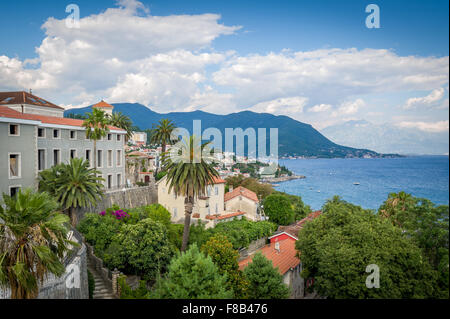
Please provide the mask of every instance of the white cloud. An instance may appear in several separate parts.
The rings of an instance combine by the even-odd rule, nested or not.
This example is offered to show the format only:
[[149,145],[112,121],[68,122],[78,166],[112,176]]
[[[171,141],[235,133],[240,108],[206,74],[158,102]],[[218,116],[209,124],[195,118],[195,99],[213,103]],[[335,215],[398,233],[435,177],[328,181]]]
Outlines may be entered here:
[[317,104],[310,108],[308,111],[317,113],[320,112],[324,112],[330,110],[332,107],[332,105],[328,104]]
[[255,112],[290,115],[297,115],[302,112],[308,100],[309,99],[305,97],[296,96],[294,97],[289,97],[276,99],[259,103],[248,109]]
[[428,96],[422,97],[409,98],[406,102],[404,106],[405,109],[410,109],[416,107],[424,106],[428,107],[434,105],[444,97],[444,92],[445,94],[444,88],[441,87],[432,91]]
[[342,115],[349,115],[357,113],[361,107],[365,106],[365,101],[359,98],[354,101],[348,101],[341,103],[341,104],[337,110],[332,113],[333,118],[334,117]]
[[448,132],[449,130],[449,121],[447,120],[445,121],[429,122],[415,121],[417,122],[411,121],[404,121],[397,124],[397,126],[404,128],[415,128],[422,131],[429,132],[437,133],[440,132]]

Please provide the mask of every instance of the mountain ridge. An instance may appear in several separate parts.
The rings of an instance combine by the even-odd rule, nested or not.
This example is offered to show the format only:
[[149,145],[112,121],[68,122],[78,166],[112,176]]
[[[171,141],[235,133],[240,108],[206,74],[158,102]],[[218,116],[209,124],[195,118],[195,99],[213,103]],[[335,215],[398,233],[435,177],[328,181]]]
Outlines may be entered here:
[[[133,125],[137,126],[142,130],[151,129],[153,123],[157,123],[160,119],[167,118],[173,121],[177,127],[182,127],[192,132],[192,120],[201,120],[202,130],[211,127],[217,128],[222,132],[223,139],[225,128],[236,128],[240,127],[244,130],[251,127],[257,130],[257,128],[266,128],[266,149],[269,150],[269,128],[278,128],[279,156],[293,156],[316,157],[331,158],[340,157],[388,157],[399,156],[396,154],[382,154],[366,149],[360,149],[339,145],[331,141],[309,124],[298,121],[284,115],[275,115],[268,113],[257,113],[250,111],[244,111],[221,115],[198,110],[190,112],[179,112],[159,113],[154,111],[148,107],[138,103],[113,103],[114,108],[114,112],[121,112],[129,117],[133,121]],[[69,114],[83,114],[92,110],[92,106],[75,109],[69,109],[64,112],[65,116]]]

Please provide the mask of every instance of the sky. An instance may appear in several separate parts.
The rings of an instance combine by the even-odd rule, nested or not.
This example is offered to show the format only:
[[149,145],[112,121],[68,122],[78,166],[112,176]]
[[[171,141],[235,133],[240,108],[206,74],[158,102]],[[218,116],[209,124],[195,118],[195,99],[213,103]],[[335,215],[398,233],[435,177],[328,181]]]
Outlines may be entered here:
[[[0,91],[26,90],[66,108],[88,106],[102,99],[110,103],[131,102],[141,103],[158,112],[202,110],[208,112],[224,114],[246,110],[286,115],[320,129],[351,120],[367,120],[375,124],[389,123],[400,128],[414,128],[425,133],[440,133],[449,131],[449,1],[378,1],[374,0],[220,1],[179,0],[147,1],[126,0],[32,1],[0,1],[0,40]],[[365,10],[370,3],[379,6],[380,28],[366,28],[366,18],[372,13]],[[66,6],[76,4],[80,12],[79,28],[68,25]]]

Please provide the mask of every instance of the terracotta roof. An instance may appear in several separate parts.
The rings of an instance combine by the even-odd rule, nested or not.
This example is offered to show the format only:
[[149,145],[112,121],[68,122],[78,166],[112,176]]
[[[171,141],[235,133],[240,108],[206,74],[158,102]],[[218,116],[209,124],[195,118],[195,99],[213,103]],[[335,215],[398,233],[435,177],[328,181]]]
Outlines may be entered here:
[[298,239],[298,234],[300,230],[301,229],[302,229],[305,223],[317,217],[321,214],[320,210],[311,213],[306,217],[299,221],[293,224],[285,226],[279,226],[279,227],[276,233],[272,236],[270,238],[276,237],[278,235],[284,232]]
[[[299,265],[300,260],[297,256],[297,252],[295,248],[295,241],[287,239],[278,242],[280,246],[280,253],[275,248],[275,244],[269,244],[255,252],[261,252],[267,259],[271,260],[274,268],[278,268],[279,273],[283,275],[289,270]],[[254,254],[250,256],[239,262],[239,269],[242,270],[250,263],[251,263],[254,256]]]
[[[9,108],[5,106],[0,106],[0,117],[3,117],[21,119],[39,121],[42,123],[60,125],[65,125],[69,126],[82,127],[83,120],[77,119],[54,117],[41,115],[22,113]],[[109,129],[124,131],[124,130],[113,126],[109,126],[108,125]]]
[[257,195],[253,191],[249,190],[248,189],[241,186],[238,187],[232,191],[225,194],[224,196],[224,200],[225,202],[232,199],[233,198],[238,196],[241,195],[247,198],[256,202],[259,202]]
[[219,177],[215,177],[214,175],[213,180],[213,184],[219,184],[226,183],[226,181]]
[[246,213],[244,212],[239,211],[237,212],[221,215],[209,215],[205,217],[206,219],[215,220],[221,220],[231,218],[238,216],[243,215]]
[[112,108],[115,107],[107,103],[102,100],[102,101],[92,106],[93,107],[97,108],[98,107],[108,107]]
[[32,94],[24,91],[17,92],[0,92],[0,105],[28,104],[33,105],[48,107],[63,110],[65,109],[63,108],[43,99]]

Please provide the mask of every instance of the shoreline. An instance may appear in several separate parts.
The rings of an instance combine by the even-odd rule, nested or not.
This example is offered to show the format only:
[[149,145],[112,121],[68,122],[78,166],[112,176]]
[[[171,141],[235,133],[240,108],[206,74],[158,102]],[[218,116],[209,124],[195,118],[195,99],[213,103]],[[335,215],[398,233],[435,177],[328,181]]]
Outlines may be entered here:
[[290,175],[292,176],[275,177],[271,178],[267,178],[259,179],[260,182],[264,183],[268,183],[270,184],[284,182],[291,180],[300,179],[304,179],[307,177],[303,175]]

